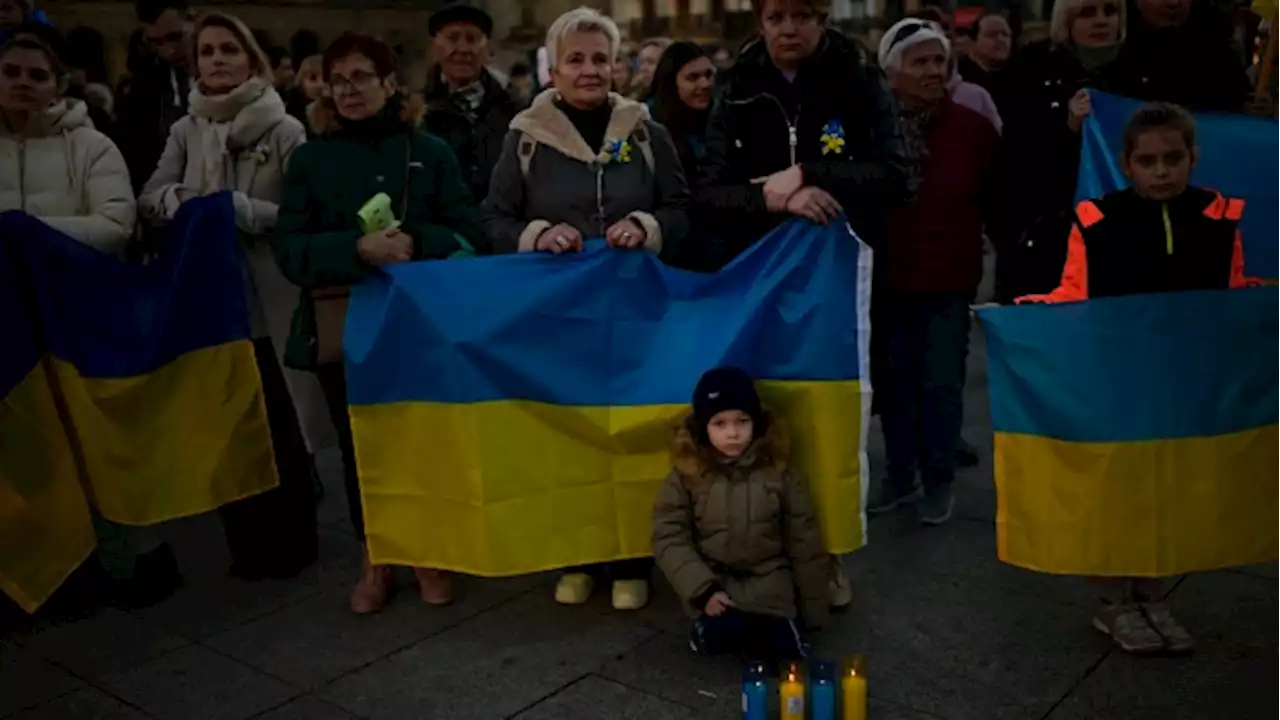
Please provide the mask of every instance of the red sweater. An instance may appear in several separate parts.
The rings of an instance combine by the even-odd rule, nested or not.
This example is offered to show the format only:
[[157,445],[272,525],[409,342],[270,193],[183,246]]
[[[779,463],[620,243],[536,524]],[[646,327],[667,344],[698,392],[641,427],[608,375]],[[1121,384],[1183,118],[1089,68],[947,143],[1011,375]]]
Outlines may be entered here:
[[929,128],[926,142],[928,157],[923,160],[920,185],[915,203],[894,208],[889,211],[885,263],[888,290],[906,292],[939,292],[972,294],[982,278],[984,220],[990,215],[988,211],[999,136],[989,120],[976,112],[945,98]]

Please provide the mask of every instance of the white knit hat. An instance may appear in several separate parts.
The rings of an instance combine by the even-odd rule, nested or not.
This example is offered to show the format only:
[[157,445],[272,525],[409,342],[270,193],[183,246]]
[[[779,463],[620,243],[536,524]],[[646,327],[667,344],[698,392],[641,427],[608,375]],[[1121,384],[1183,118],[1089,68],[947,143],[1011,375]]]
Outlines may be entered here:
[[883,36],[878,47],[878,60],[880,67],[886,71],[898,63],[901,55],[906,49],[921,43],[938,40],[949,58],[951,50],[947,37],[938,25],[928,20],[917,18],[907,18],[896,22]]

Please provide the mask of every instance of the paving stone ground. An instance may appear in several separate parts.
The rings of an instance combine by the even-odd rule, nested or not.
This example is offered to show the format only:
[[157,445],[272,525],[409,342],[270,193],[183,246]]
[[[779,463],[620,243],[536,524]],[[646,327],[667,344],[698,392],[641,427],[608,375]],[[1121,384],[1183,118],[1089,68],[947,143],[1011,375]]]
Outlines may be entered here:
[[[443,610],[420,603],[407,576],[389,608],[379,616],[355,618],[344,605],[361,556],[347,525],[335,454],[325,453],[321,562],[295,581],[248,584],[228,579],[220,529],[215,518],[196,518],[167,527],[188,582],[168,603],[135,614],[106,609],[80,618],[50,613],[14,622],[0,637],[0,718],[28,720],[348,720],[356,717],[383,720],[713,720],[739,717],[738,663],[692,657],[685,646],[686,621],[669,589],[660,580],[651,607],[634,614],[615,613],[602,595],[583,608],[564,608],[552,602],[552,574],[493,581],[461,579],[456,604]],[[965,436],[982,452],[983,464],[960,475],[958,517],[945,527],[924,529],[906,515],[871,521],[869,546],[846,559],[858,598],[815,642],[819,654],[867,653],[870,664],[871,717],[876,720],[1273,720],[1277,715],[1278,611],[1276,566],[1243,568],[1191,576],[1170,584],[1169,599],[1201,645],[1190,658],[1137,659],[1118,653],[1089,627],[1093,596],[1081,580],[1028,573],[995,560],[994,503],[982,348],[978,339],[971,356]],[[878,430],[872,433],[872,468],[884,467]]]

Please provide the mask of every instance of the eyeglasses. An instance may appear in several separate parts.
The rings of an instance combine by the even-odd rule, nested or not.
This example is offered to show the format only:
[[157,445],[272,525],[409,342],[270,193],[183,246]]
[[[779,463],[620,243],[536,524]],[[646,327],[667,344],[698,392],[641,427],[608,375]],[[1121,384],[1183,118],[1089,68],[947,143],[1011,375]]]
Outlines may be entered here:
[[1081,6],[1077,13],[1077,18],[1084,19],[1089,19],[1096,18],[1101,10],[1102,16],[1109,17],[1113,17],[1119,14],[1119,5],[1112,3],[1105,3],[1100,6],[1096,4]]
[[335,75],[330,78],[329,85],[333,92],[340,92],[350,90],[360,90],[367,89],[373,85],[379,79],[376,74],[363,71],[354,71],[349,79],[339,75]]

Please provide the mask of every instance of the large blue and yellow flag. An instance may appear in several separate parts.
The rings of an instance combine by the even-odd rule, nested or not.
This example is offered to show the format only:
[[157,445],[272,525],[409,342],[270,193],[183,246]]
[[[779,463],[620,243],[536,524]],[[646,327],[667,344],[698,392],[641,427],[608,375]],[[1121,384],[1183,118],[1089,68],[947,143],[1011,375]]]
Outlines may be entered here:
[[[1261,278],[1280,277],[1280,208],[1276,159],[1280,152],[1280,137],[1275,119],[1211,113],[1196,113],[1198,156],[1191,183],[1246,201],[1246,210],[1241,226],[1248,275]],[[1089,200],[1129,186],[1120,164],[1125,123],[1143,103],[1131,99],[1091,90],[1092,110],[1083,127],[1081,162],[1078,175],[1077,200]]]
[[225,194],[186,203],[170,230],[158,261],[146,266],[126,264],[102,254],[17,211],[0,215],[0,307],[4,307],[4,351],[0,353],[0,588],[28,611],[34,611],[95,547],[91,512],[125,525],[146,525],[203,512],[278,484],[262,390],[251,340],[230,196]]
[[997,538],[999,558],[1011,564],[1046,572],[1103,576],[1159,576],[1276,560],[1278,533],[1278,444],[1277,289],[1252,289],[1118,297],[1059,305],[1026,305],[985,310],[980,315],[987,340],[996,486],[998,491]]
[[821,229],[798,221],[779,228],[717,275],[672,270],[647,253],[613,250],[594,242],[580,255],[529,254],[398,266],[353,292],[344,338],[350,404],[370,554],[375,562],[435,567],[482,575],[506,575],[649,555],[652,501],[670,466],[667,452],[673,424],[684,412],[700,373],[720,364],[737,364],[763,380],[762,393],[790,424],[797,466],[808,475],[827,544],[833,552],[847,552],[864,544],[865,441],[870,394],[868,367],[870,252],[843,223]]

